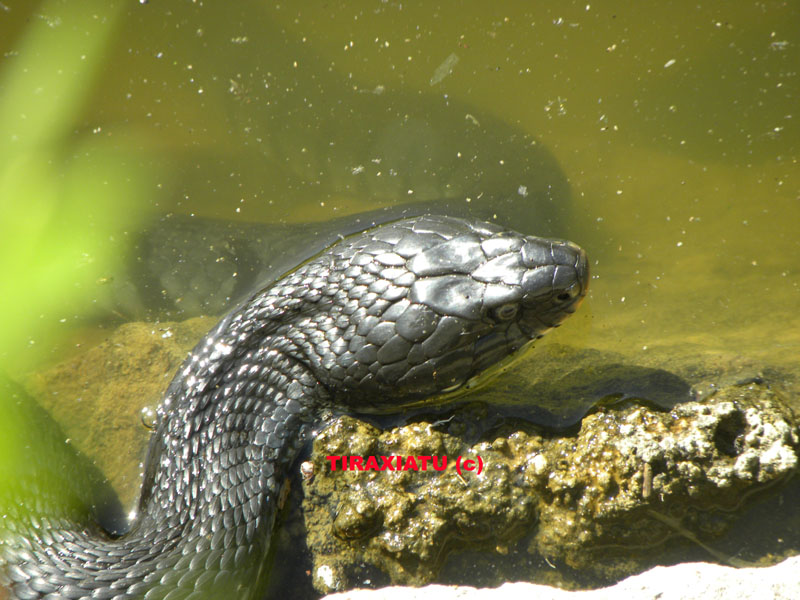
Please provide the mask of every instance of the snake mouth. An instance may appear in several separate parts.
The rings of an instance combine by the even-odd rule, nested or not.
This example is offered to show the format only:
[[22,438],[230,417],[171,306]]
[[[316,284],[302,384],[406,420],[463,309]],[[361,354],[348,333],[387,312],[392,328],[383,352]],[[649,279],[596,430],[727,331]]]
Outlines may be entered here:
[[[495,362],[490,366],[473,373],[462,380],[454,383],[430,396],[403,403],[403,408],[408,409],[445,405],[455,402],[462,396],[485,387],[499,376],[509,370],[531,350],[536,338],[527,340],[516,350],[507,355],[502,359]],[[391,409],[385,408],[373,407],[364,412],[375,413],[387,412]]]
[[518,323],[519,330],[530,340],[535,340],[540,338],[551,329],[559,327],[564,320],[576,311],[583,299],[583,295],[574,299],[567,305],[557,305],[545,311],[540,308],[535,308],[527,309]]
[[553,250],[554,258],[557,254],[559,261],[552,270],[552,279],[549,286],[545,286],[541,294],[531,293],[527,298],[523,298],[523,314],[518,323],[521,331],[529,338],[536,339],[551,329],[559,326],[566,318],[575,313],[587,295],[590,279],[588,262],[586,252],[578,246],[570,242],[561,242],[556,246],[560,251]]
[[536,338],[532,338],[523,343],[520,347],[510,353],[504,358],[495,362],[490,366],[469,377],[462,385],[464,391],[471,391],[484,386],[495,378],[508,370],[516,363],[520,361],[525,354],[532,348]]

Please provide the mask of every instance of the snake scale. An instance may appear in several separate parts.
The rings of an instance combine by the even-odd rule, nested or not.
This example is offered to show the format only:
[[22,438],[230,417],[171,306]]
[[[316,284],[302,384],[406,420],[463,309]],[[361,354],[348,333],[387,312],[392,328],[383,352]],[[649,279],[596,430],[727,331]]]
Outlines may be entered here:
[[311,433],[333,411],[400,411],[404,405],[456,390],[526,346],[574,312],[588,288],[588,266],[585,252],[570,242],[531,237],[489,223],[428,215],[396,221],[342,240],[234,308],[200,342],[179,369],[161,402],[148,453],[138,515],[129,532],[115,539],[95,523],[68,516],[6,510],[0,535],[0,581],[10,598],[116,599],[253,598],[261,592],[280,490],[290,466]]

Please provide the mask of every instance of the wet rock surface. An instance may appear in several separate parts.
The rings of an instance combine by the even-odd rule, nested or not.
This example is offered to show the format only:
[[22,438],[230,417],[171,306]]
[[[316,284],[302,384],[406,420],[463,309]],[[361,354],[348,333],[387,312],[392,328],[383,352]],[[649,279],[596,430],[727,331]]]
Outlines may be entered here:
[[526,583],[506,583],[495,589],[478,589],[471,587],[434,585],[418,588],[398,587],[375,590],[358,590],[326,596],[325,600],[457,600],[509,600],[534,598],[538,600],[570,600],[576,598],[583,600],[611,600],[637,598],[651,598],[659,600],[706,600],[710,598],[736,598],[740,600],[761,600],[767,598],[774,600],[796,600],[800,595],[800,580],[797,576],[800,565],[800,557],[794,557],[770,568],[750,568],[738,569],[705,563],[688,563],[666,567],[657,567],[637,576],[633,576],[613,586],[589,591],[568,591],[541,585]]
[[178,367],[195,344],[217,322],[215,318],[199,317],[182,322],[144,323],[130,323],[120,326],[103,342],[70,359],[27,377],[26,390],[55,418],[78,449],[91,457],[115,488],[123,505],[132,507],[138,498],[141,481],[140,472],[150,434],[142,419],[142,409],[156,406]]
[[[362,572],[361,561],[367,561],[387,573],[393,583],[420,584],[434,578],[448,549],[486,549],[503,554],[518,539],[525,537],[528,552],[552,564],[561,564],[584,573],[594,571],[598,576],[616,578],[641,570],[657,548],[673,537],[687,538],[701,544],[725,531],[745,498],[784,480],[797,471],[800,431],[792,413],[766,384],[754,384],[724,387],[707,400],[680,404],[666,412],[632,404],[622,407],[602,407],[584,418],[578,430],[560,434],[508,422],[471,444],[464,441],[465,418],[475,418],[475,408],[460,411],[452,421],[421,421],[381,433],[371,425],[343,416],[314,440],[313,477],[305,479],[303,509],[314,561],[314,587],[323,592],[353,586]],[[328,456],[352,456],[387,456],[448,456],[447,470],[332,470]],[[480,456],[484,465],[482,473],[455,470],[456,457],[475,459]]]

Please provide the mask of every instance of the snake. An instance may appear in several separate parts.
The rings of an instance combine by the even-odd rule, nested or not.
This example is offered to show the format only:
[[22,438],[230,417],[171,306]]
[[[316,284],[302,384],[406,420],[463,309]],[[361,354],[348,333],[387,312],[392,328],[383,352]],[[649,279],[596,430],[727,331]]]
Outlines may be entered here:
[[268,554],[281,492],[296,457],[315,431],[341,413],[398,412],[414,404],[451,398],[517,357],[536,340],[575,311],[587,292],[589,273],[586,252],[572,242],[524,235],[492,223],[446,216],[424,215],[393,222],[347,237],[255,293],[225,315],[184,360],[161,400],[148,451],[137,515],[125,535],[111,535],[98,524],[68,516],[43,514],[33,502],[29,511],[4,509],[0,540],[0,582],[10,598],[113,599],[258,598],[268,577]]

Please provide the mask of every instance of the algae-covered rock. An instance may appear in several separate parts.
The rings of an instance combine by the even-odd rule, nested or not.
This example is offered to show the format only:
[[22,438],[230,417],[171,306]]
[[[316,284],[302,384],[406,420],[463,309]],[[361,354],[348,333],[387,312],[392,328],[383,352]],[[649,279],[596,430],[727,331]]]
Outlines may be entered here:
[[550,452],[567,458],[548,474],[546,488],[553,498],[540,508],[540,525],[530,548],[580,569],[599,568],[610,556],[626,554],[618,549],[654,546],[675,535],[701,538],[720,533],[735,516],[735,510],[746,497],[788,477],[797,470],[800,442],[797,423],[791,413],[767,386],[755,385],[726,387],[708,401],[684,403],[665,413],[633,405],[620,411],[605,408],[585,418],[576,437],[556,439]]
[[109,480],[119,495],[123,505],[132,506],[139,495],[141,463],[151,432],[143,425],[142,410],[157,405],[178,367],[198,340],[214,325],[216,319],[200,317],[181,322],[147,323],[130,323],[120,326],[102,343],[70,359],[30,376],[26,382],[26,389],[59,423],[76,448],[90,456]]
[[[433,423],[422,421],[384,432],[349,417],[341,417],[314,441],[312,478],[305,479],[303,509],[314,559],[315,586],[322,592],[349,587],[363,560],[387,572],[393,583],[418,584],[432,580],[449,549],[481,548],[503,553],[512,542],[529,533],[528,551],[550,562],[617,577],[641,569],[642,548],[655,548],[676,535],[699,541],[721,533],[734,518],[742,499],[786,478],[797,470],[800,438],[793,414],[766,385],[727,386],[705,401],[680,404],[664,412],[634,404],[619,408],[603,407],[584,418],[577,432],[560,434],[507,424],[472,445],[457,435],[461,418]],[[446,470],[419,469],[421,456],[447,457]],[[456,470],[458,457],[482,461],[482,471]],[[349,470],[342,470],[345,459],[376,456],[370,469],[366,458]],[[416,457],[417,469],[392,470],[391,465],[404,464],[409,456]],[[341,457],[335,471],[330,457]]]
[[[393,580],[421,584],[436,574],[442,555],[457,544],[466,543],[494,548],[516,538],[535,521],[537,500],[524,483],[525,471],[511,461],[515,453],[504,438],[471,447],[448,430],[448,423],[416,423],[381,433],[376,429],[351,417],[341,417],[314,440],[313,461],[314,478],[304,481],[305,497],[303,508],[309,535],[308,544],[315,556],[315,573],[333,573],[335,582],[346,582],[347,563],[360,560],[358,554],[387,571]],[[376,470],[332,470],[330,456],[369,456],[377,457]],[[467,470],[465,460],[477,460],[479,454],[485,464],[481,472]],[[318,588],[334,589],[317,576]],[[460,457],[462,466],[461,474],[456,468]]]

